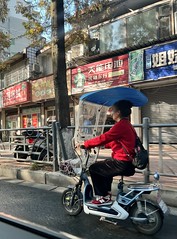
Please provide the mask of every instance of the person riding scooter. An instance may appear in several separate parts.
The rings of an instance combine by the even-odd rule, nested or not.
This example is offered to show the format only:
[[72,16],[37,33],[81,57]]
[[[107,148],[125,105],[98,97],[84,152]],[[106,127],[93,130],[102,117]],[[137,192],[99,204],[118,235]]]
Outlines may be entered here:
[[92,200],[91,203],[94,204],[108,205],[111,204],[111,186],[114,176],[123,175],[127,176],[131,176],[135,174],[135,169],[132,163],[132,158],[135,154],[134,149],[136,137],[136,133],[134,129],[129,120],[132,105],[130,101],[124,100],[120,100],[113,105],[111,114],[113,118],[116,122],[114,126],[108,131],[104,133],[99,136],[85,141],[81,147],[84,148],[89,149],[100,146],[105,146],[105,148],[112,148],[112,157],[103,161],[99,161],[91,165],[89,169],[95,193],[96,199]]

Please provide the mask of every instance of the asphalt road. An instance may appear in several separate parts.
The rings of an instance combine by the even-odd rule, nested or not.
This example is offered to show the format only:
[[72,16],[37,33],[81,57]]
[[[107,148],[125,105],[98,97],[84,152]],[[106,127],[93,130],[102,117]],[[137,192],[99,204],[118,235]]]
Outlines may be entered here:
[[36,223],[40,225],[45,226],[50,229],[54,230],[68,236],[68,238],[75,239],[81,238],[86,239],[140,239],[138,238],[145,239],[149,238],[154,239],[176,239],[177,231],[177,216],[170,215],[165,218],[163,227],[160,232],[155,235],[150,237],[142,235],[135,230],[132,226],[129,220],[124,221],[120,221],[119,225],[116,226],[105,222],[100,222],[98,217],[93,216],[82,213],[76,217],[72,217],[66,214],[61,204],[61,193],[57,192],[40,189],[33,187],[25,186],[21,183],[17,183],[13,181],[0,180],[0,194],[1,198],[0,203],[0,212],[6,213],[21,219]]

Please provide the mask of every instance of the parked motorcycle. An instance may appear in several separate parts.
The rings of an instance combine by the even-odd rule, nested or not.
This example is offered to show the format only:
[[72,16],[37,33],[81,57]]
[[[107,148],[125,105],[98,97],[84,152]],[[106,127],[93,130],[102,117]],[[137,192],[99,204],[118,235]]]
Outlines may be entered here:
[[15,142],[16,146],[14,152],[14,158],[25,159],[30,155],[31,150],[33,146],[32,145],[39,140],[45,137],[43,137],[41,132],[35,129],[29,129],[31,130],[26,130],[21,132],[21,135],[16,135],[16,138],[14,142]]
[[[33,143],[31,151],[31,158],[32,160],[47,161],[47,157],[49,157],[49,159],[51,159],[53,155],[53,151],[52,136],[52,132],[50,131],[48,132],[48,136],[46,130],[44,130],[43,133],[42,137],[41,137]],[[50,151],[47,151],[47,147],[48,149]],[[48,137],[48,142],[47,140]]]

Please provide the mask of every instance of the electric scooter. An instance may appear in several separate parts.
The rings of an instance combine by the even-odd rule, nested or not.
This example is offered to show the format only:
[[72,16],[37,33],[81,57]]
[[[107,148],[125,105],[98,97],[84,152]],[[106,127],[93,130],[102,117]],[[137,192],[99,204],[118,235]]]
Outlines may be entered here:
[[[129,217],[136,229],[140,232],[147,235],[152,235],[156,233],[162,228],[163,222],[164,214],[168,212],[168,208],[161,198],[159,192],[159,188],[158,184],[159,178],[159,174],[156,172],[154,176],[155,182],[154,184],[141,184],[143,183],[130,184],[128,187],[128,192],[124,192],[124,188],[123,175],[121,179],[118,184],[118,190],[117,195],[114,201],[109,205],[95,205],[90,202],[93,200],[93,190],[92,186],[89,181],[87,174],[87,166],[89,158],[89,153],[87,150],[87,157],[85,165],[82,169],[80,176],[79,181],[75,186],[70,186],[63,192],[62,197],[62,203],[65,209],[69,215],[75,216],[81,213],[82,209],[87,214],[91,214],[100,217],[100,221],[104,221],[117,225],[118,220],[124,220]],[[157,201],[156,203],[150,200],[145,199],[143,196],[151,193],[157,190]],[[82,186],[84,182],[84,189],[82,195]]]
[[[76,185],[68,187],[69,188],[62,193],[62,203],[68,214],[76,216],[83,210],[87,214],[91,214],[100,217],[100,220],[116,224],[120,220],[130,219],[137,230],[144,234],[151,235],[157,233],[162,226],[163,222],[164,214],[168,212],[168,208],[161,198],[158,185],[159,177],[158,173],[155,174],[155,183],[151,184],[144,184],[142,183],[132,184],[128,186],[128,192],[124,188],[123,175],[118,185],[118,191],[115,200],[109,205],[95,205],[90,202],[93,200],[93,188],[89,181],[87,174],[90,162],[94,159],[97,160],[99,152],[99,148],[96,148],[96,157],[87,151],[81,151],[81,154],[77,153],[78,158],[69,160],[66,162],[60,164],[60,172],[61,172],[70,176],[79,176],[79,180]],[[88,93],[81,96],[77,113],[77,118],[75,124],[75,128],[73,150],[77,144],[82,146],[82,142],[89,139],[97,136],[103,133],[106,120],[110,107],[116,102],[120,100],[127,100],[131,102],[133,106],[140,107],[146,104],[148,100],[145,95],[138,91],[127,87],[115,87]],[[157,192],[157,201],[155,202],[148,200],[145,196],[150,194],[153,192]],[[89,117],[92,125],[85,125],[84,122]],[[78,164],[80,163],[80,170],[73,164]],[[84,183],[84,189],[82,194],[82,187]]]

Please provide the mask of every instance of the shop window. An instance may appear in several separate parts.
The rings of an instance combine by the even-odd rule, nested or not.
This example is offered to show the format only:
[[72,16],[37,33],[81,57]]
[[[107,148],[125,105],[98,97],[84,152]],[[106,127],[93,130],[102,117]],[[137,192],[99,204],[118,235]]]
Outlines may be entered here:
[[48,110],[47,113],[47,118],[53,116],[55,116],[55,110]]
[[18,124],[18,116],[16,115],[10,115],[12,116],[7,116],[6,119],[6,128],[11,129],[17,128]]
[[1,80],[0,85],[0,89],[3,89],[4,87],[4,74],[2,73],[0,73],[0,82]]
[[[10,129],[14,129],[18,128],[18,115],[10,115],[6,117],[5,128]],[[5,141],[8,141],[9,140],[9,136],[12,135],[13,135],[13,131],[6,131],[5,133],[4,131],[4,135],[3,137]]]
[[143,44],[146,42],[152,41],[156,39],[157,39],[157,30],[158,22],[156,18],[156,8],[153,8],[153,9],[139,13],[139,14],[131,16],[132,17],[127,18],[127,38],[128,46],[138,45],[139,44]]
[[46,122],[44,123],[49,124],[55,121],[56,119],[56,115],[54,114],[56,114],[54,109],[50,109],[52,110],[47,110],[47,115],[46,113],[47,118],[46,116]]
[[51,55],[45,55],[43,56],[42,56],[40,61],[41,63],[41,71],[43,75],[47,75],[52,74],[53,71],[52,66],[52,60],[50,56]]
[[22,127],[24,128],[28,127],[28,123],[29,123],[34,127],[39,127],[39,125],[40,117],[38,113],[34,113],[34,114],[23,115],[22,118]]
[[169,5],[165,5],[160,7],[159,8],[159,36],[161,38],[166,37],[170,35],[171,35],[171,9]]
[[124,48],[127,46],[126,41],[126,19],[121,19],[116,21],[105,25],[101,27],[100,28],[100,53],[108,52]]
[[175,1],[174,2],[174,23],[175,31],[174,31],[176,35],[177,33],[177,0]]
[[90,55],[95,55],[100,53],[100,29],[98,28],[93,28],[95,29],[91,29],[89,33],[90,38],[89,45],[89,55],[92,56]]

